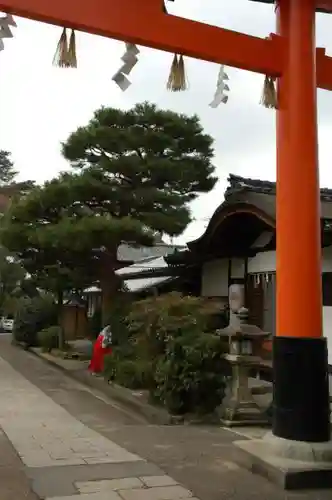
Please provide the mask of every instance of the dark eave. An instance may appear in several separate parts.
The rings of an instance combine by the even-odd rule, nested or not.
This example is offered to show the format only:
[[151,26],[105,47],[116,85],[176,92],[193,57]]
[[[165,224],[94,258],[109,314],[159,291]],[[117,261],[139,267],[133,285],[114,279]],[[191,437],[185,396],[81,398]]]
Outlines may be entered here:
[[[234,234],[238,230],[239,232],[249,229],[244,225],[249,222],[255,226],[254,218],[258,219],[268,227],[275,230],[276,222],[276,183],[274,182],[241,177],[231,174],[228,179],[229,184],[224,194],[224,201],[215,211],[210,220],[205,232],[200,238],[188,243],[189,250],[197,254],[211,252],[212,240],[215,244],[221,244],[221,241],[214,241],[215,235],[224,231],[224,226],[229,224],[231,218],[234,225]],[[324,233],[331,231],[332,221],[332,189],[324,188],[320,190],[322,228]],[[227,238],[222,241],[223,246],[227,245]],[[244,214],[252,214],[251,220]],[[242,220],[240,215],[243,214]]]
[[[229,174],[228,181],[229,185],[226,190],[224,195],[226,200],[233,195],[243,191],[247,192],[251,192],[263,194],[276,195],[276,183],[271,181],[260,180],[258,179],[246,178],[232,174]],[[332,202],[332,189],[326,188],[321,188],[320,191],[321,197],[321,201]]]

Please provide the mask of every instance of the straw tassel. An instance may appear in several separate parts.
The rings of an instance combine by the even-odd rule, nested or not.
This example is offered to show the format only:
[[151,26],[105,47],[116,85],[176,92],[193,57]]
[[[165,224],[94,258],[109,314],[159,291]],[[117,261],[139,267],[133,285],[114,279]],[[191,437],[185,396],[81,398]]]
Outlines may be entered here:
[[167,85],[167,90],[174,92],[184,91],[188,88],[187,83],[186,74],[185,70],[184,59],[182,55],[179,56],[175,53],[172,63],[168,80]]
[[187,79],[185,70],[184,59],[182,55],[180,55],[178,62],[178,76],[179,82],[178,80],[179,86],[179,90],[182,91],[187,90],[188,86],[187,85]]
[[76,35],[74,30],[72,30],[69,42],[69,46],[68,50],[67,59],[68,66],[67,67],[73,68],[77,68],[77,62],[76,43]]
[[53,65],[62,68],[68,67],[68,44],[67,29],[63,27],[63,30],[57,46],[57,47],[53,60]]
[[260,103],[265,107],[271,109],[278,109],[277,94],[275,86],[275,81],[276,80],[271,77],[266,75],[265,77],[263,90],[261,99]]
[[63,28],[63,30],[57,46],[57,48],[53,60],[53,65],[62,68],[77,68],[76,42],[76,35],[74,30],[71,31],[70,37],[68,42],[67,28]]

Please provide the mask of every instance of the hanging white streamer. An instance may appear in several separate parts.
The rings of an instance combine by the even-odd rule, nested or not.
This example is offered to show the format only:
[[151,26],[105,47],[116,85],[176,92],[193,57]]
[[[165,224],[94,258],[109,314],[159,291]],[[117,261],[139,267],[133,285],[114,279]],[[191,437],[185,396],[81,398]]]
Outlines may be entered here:
[[12,15],[8,14],[3,17],[0,17],[0,51],[4,50],[4,39],[10,38],[14,37],[12,32],[11,27],[15,27],[17,26],[15,21]]
[[229,86],[224,82],[230,79],[225,71],[224,66],[225,65],[221,65],[220,68],[218,76],[216,89],[213,100],[210,104],[210,107],[215,108],[217,108],[221,103],[226,104],[228,100],[228,95],[225,94],[225,92],[230,91]]
[[137,57],[140,52],[138,48],[135,44],[125,43],[126,49],[125,54],[121,57],[123,64],[120,68],[115,74],[112,79],[119,87],[123,91],[127,90],[131,83],[127,77],[131,72],[134,67],[138,61],[138,57]]

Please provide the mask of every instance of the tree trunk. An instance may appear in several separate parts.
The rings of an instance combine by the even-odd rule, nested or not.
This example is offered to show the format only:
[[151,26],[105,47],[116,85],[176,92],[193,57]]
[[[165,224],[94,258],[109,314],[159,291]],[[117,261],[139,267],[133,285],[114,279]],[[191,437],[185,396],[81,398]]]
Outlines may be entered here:
[[102,293],[101,305],[102,319],[102,327],[107,326],[109,321],[114,299],[118,289],[119,279],[115,272],[116,267],[117,269],[116,249],[112,249],[102,255],[99,272],[100,274],[100,285]]
[[59,332],[59,336],[58,341],[59,345],[59,349],[64,349],[65,345],[65,341],[63,328],[62,323],[62,319],[63,299],[63,290],[58,290],[57,296],[58,304],[58,323],[60,327]]
[[102,323],[103,327],[107,325],[109,321],[112,307],[115,295],[117,291],[117,285],[118,281],[117,277],[114,272],[115,271],[107,272],[103,273],[101,277],[100,282],[102,293],[102,302],[101,306],[102,314]]

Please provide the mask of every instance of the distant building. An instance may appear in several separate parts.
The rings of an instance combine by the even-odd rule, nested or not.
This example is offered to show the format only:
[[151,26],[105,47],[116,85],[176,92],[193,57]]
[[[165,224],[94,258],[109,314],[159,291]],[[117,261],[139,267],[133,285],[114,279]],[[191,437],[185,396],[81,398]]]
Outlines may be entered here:
[[[167,264],[163,257],[183,249],[186,247],[179,245],[167,244],[158,238],[155,244],[151,247],[139,246],[136,247],[124,244],[120,245],[118,249],[117,259],[118,263],[116,274],[126,277],[130,275],[145,273],[156,268],[161,269],[167,269]],[[154,278],[144,277],[141,279],[128,279],[124,278],[124,284],[127,290],[133,293],[139,293],[166,282],[169,278],[167,275],[166,277]],[[87,300],[88,306],[88,315],[92,316],[96,309],[101,306],[101,299],[102,293],[98,283],[96,283],[85,289],[83,293]]]

